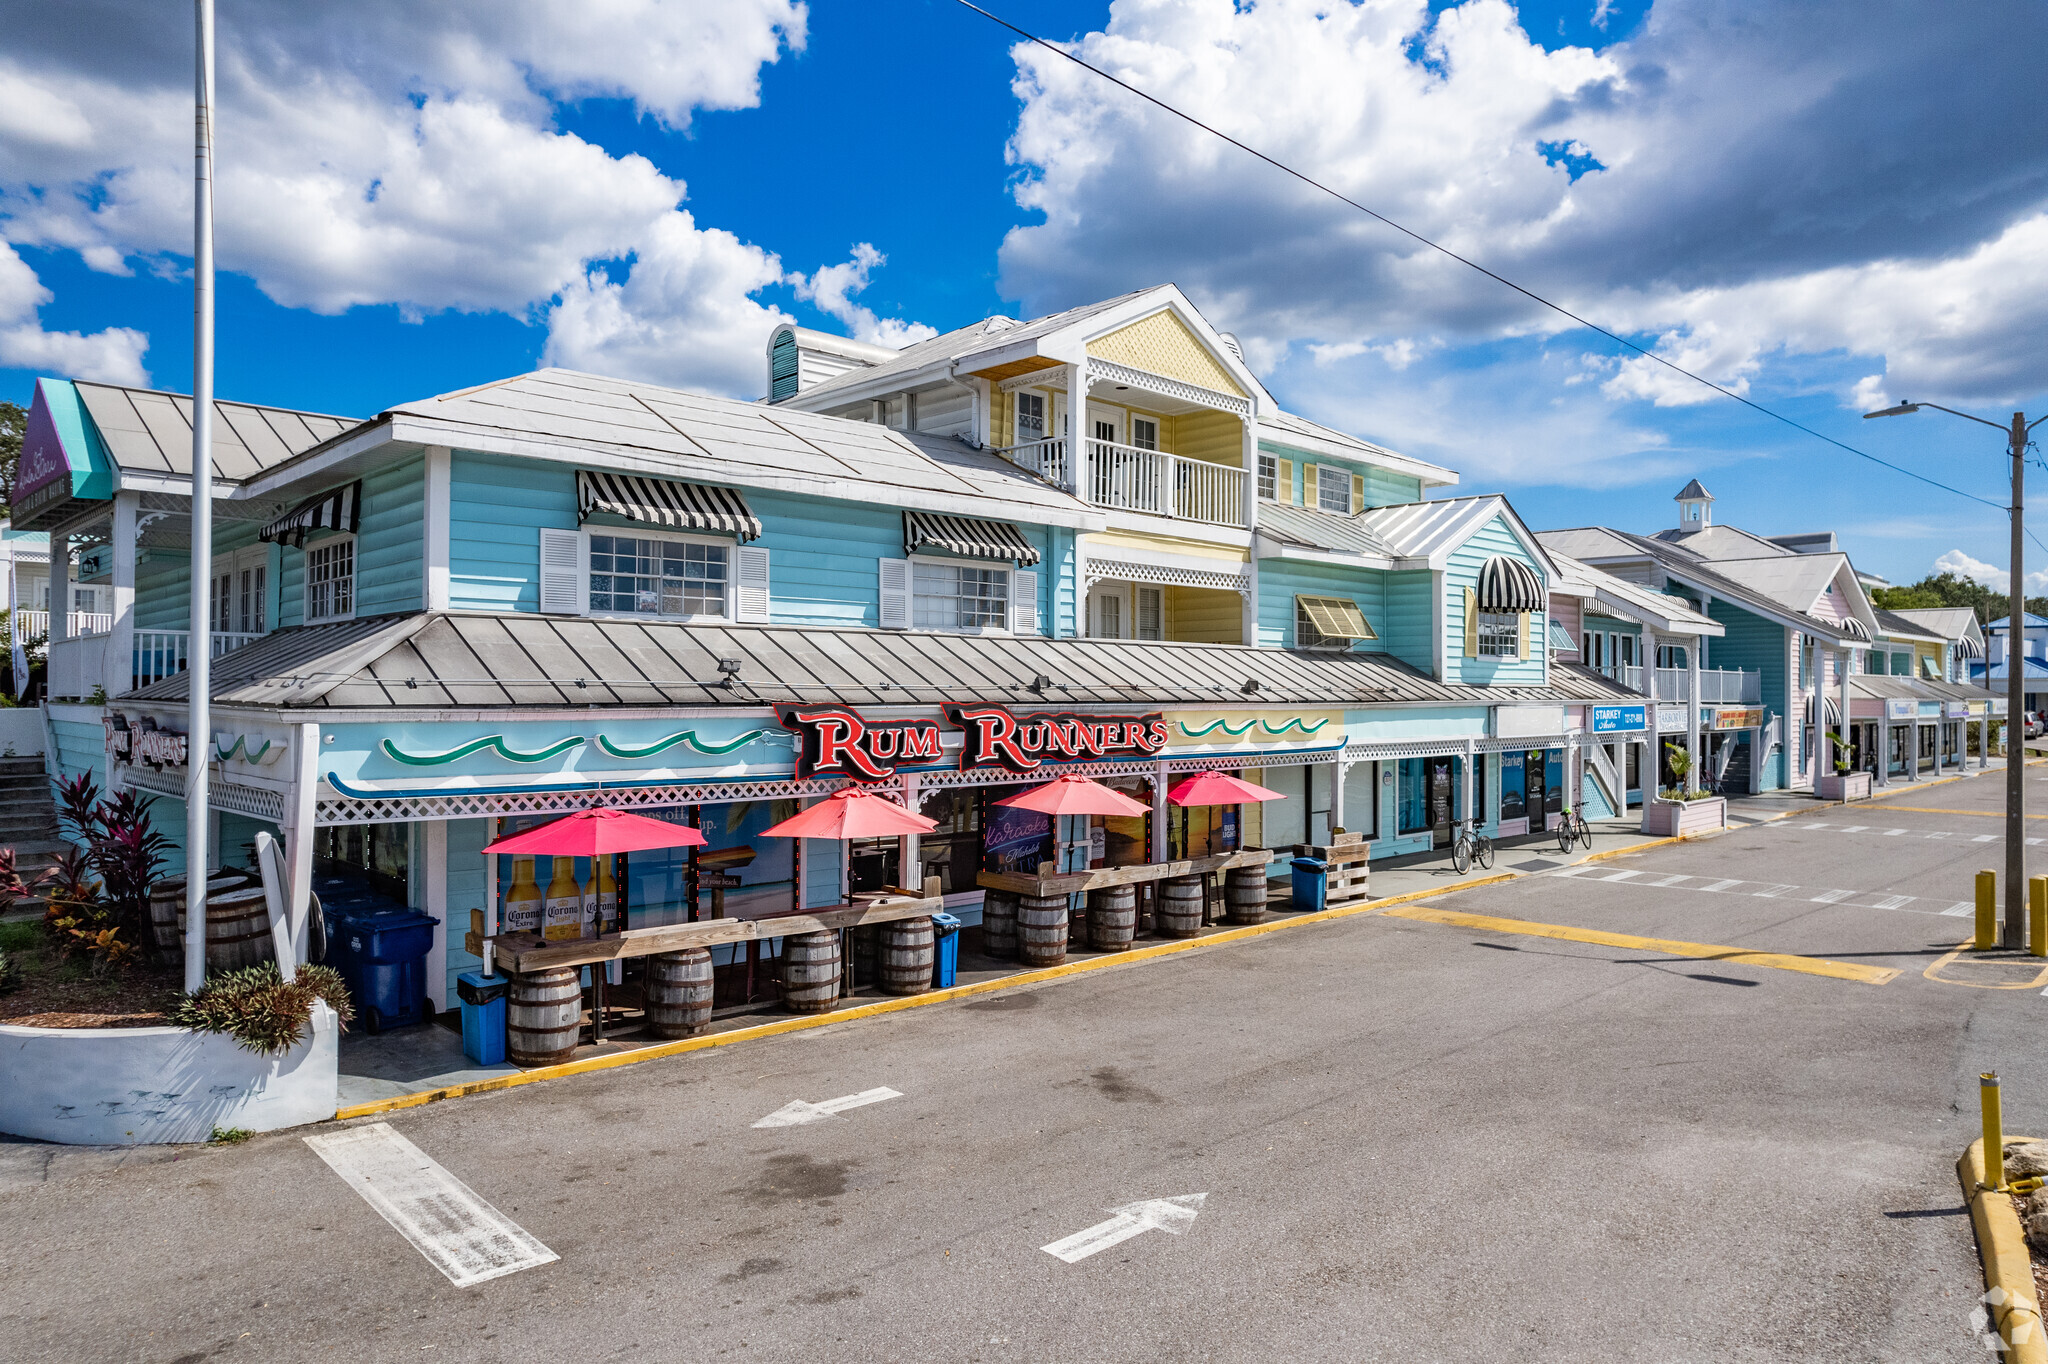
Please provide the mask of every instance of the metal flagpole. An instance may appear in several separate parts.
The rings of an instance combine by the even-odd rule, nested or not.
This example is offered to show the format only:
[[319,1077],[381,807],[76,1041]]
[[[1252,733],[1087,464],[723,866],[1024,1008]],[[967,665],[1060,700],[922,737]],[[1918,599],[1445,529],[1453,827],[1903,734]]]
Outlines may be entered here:
[[196,5],[193,409],[192,413],[190,631],[187,666],[188,690],[186,812],[186,911],[184,988],[188,994],[200,990],[205,980],[209,816],[210,720],[211,454],[213,415],[214,307],[213,213],[214,0],[195,0]]

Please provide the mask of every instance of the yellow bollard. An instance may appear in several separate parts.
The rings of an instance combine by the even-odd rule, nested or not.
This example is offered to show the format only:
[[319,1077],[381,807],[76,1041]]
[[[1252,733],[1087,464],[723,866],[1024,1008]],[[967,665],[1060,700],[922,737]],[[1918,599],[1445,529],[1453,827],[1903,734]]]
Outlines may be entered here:
[[2048,957],[2048,876],[2034,876],[2029,881],[2028,951],[2035,958]]
[[1996,872],[1982,869],[1977,875],[1975,885],[1975,936],[1973,947],[1978,950],[1991,950],[1998,946],[1998,938]]
[[2005,1188],[2002,1143],[2002,1123],[1999,1081],[1996,1071],[1983,1073],[1980,1077],[1980,1099],[1982,1112],[1984,1165],[1987,1189],[1997,1190]]

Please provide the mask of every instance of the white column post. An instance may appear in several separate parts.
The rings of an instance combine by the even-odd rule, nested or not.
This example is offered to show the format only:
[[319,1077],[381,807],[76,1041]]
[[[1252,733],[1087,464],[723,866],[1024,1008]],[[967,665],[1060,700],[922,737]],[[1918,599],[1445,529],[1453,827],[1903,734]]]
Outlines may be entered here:
[[[899,883],[906,889],[921,893],[922,880],[919,836],[914,833],[899,836]],[[919,810],[917,775],[905,772],[901,777],[904,808],[914,813]]]
[[1090,500],[1093,484],[1088,442],[1091,434],[1087,416],[1088,396],[1088,370],[1084,351],[1083,358],[1068,368],[1069,460],[1069,491],[1085,502]]
[[46,636],[48,645],[53,646],[69,638],[71,583],[70,560],[70,538],[68,530],[51,534],[49,576],[50,606]]
[[1257,645],[1258,599],[1258,559],[1256,537],[1257,505],[1257,432],[1255,412],[1247,412],[1242,423],[1242,461],[1245,474],[1243,492],[1243,513],[1245,528],[1253,533],[1253,542],[1247,552],[1246,574],[1249,590],[1243,597],[1241,633],[1241,643],[1248,646]]
[[119,695],[133,687],[135,582],[137,563],[136,527],[141,496],[139,492],[121,490],[113,499],[111,542],[112,563],[111,572],[113,594],[111,631],[105,655],[107,676],[106,687],[110,694]]
[[[1474,784],[1474,767],[1475,749],[1473,740],[1469,738],[1464,741],[1463,758],[1464,768],[1463,779],[1460,784],[1460,820],[1468,824],[1472,818],[1472,796]],[[1569,767],[1569,755],[1567,755],[1567,771]]]
[[451,499],[451,448],[443,446],[427,446],[425,453],[425,466],[423,520],[423,550],[425,593],[424,607],[430,611],[447,611],[450,605]]
[[1332,770],[1330,826],[1332,840],[1338,829],[1344,827],[1344,801],[1347,770],[1349,765],[1340,754],[1332,764]]
[[467,920],[459,926],[450,921],[447,888],[447,820],[430,820],[421,826],[422,872],[422,912],[438,921],[425,962],[425,990],[434,1010],[441,1013],[450,1007],[447,985],[448,944],[454,935],[467,930]]
[[289,757],[293,772],[285,810],[285,828],[289,869],[290,918],[295,949],[300,960],[306,960],[310,942],[310,914],[320,735],[318,723],[305,723],[294,726]]
[[1153,781],[1151,859],[1154,863],[1165,862],[1168,858],[1168,845],[1170,808],[1166,799],[1168,784],[1168,771],[1166,762],[1162,759],[1156,763]]
[[1838,687],[1839,695],[1838,734],[1841,750],[1846,754],[1848,750],[1849,728],[1851,721],[1850,680],[1850,653],[1845,649],[1839,656]]
[[1699,737],[1701,719],[1700,694],[1702,686],[1700,652],[1705,636],[1692,636],[1688,642],[1688,696],[1686,704],[1687,724],[1687,751],[1691,760],[1686,782],[1686,791],[1697,791],[1699,786],[1700,765],[1703,759]]

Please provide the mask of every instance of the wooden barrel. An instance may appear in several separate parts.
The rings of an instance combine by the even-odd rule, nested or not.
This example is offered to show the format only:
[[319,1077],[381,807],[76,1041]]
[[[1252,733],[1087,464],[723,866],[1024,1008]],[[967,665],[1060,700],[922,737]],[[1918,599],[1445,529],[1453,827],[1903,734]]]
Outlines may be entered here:
[[1094,889],[1088,893],[1088,929],[1089,945],[1095,950],[1105,952],[1120,952],[1130,948],[1135,936],[1137,917],[1137,889],[1133,884]]
[[557,967],[512,974],[507,1009],[507,1054],[514,1065],[541,1066],[569,1060],[579,1040],[582,1009],[581,971],[576,967]]
[[1227,871],[1225,885],[1225,908],[1227,921],[1233,924],[1259,924],[1267,915],[1268,880],[1266,864],[1232,868]]
[[[207,941],[206,962],[209,974],[240,969],[275,959],[275,951],[266,896],[261,886],[245,887],[208,894],[205,932]],[[182,941],[186,919],[181,902],[178,908],[176,933]]]
[[1068,901],[1066,895],[1045,896],[1022,896],[1018,904],[1018,935],[1019,961],[1028,966],[1040,967],[1059,965],[1065,961],[1068,943]]
[[1012,892],[992,889],[985,892],[982,916],[982,944],[985,955],[998,960],[1015,960],[1018,951],[1017,934],[1018,896]]
[[1160,881],[1154,920],[1154,930],[1158,936],[1171,939],[1190,939],[1200,936],[1205,896],[1203,878],[1199,876],[1185,876]]
[[782,963],[782,994],[785,1007],[795,1013],[824,1013],[833,1009],[840,997],[841,961],[839,935],[830,929],[791,935],[784,939]]
[[714,976],[711,955],[705,948],[688,948],[650,955],[642,985],[648,1029],[661,1038],[679,1038],[697,1035],[709,1026],[713,1005]]
[[[185,905],[187,877],[180,875],[157,881],[151,889],[149,899],[154,939],[158,948],[164,952],[181,950],[181,918]],[[253,879],[241,871],[222,871],[209,876],[207,890],[209,899],[229,891],[242,888],[252,883]]]
[[936,965],[934,928],[929,915],[885,923],[882,927],[881,963],[878,984],[883,993],[901,996],[921,994],[931,989]]

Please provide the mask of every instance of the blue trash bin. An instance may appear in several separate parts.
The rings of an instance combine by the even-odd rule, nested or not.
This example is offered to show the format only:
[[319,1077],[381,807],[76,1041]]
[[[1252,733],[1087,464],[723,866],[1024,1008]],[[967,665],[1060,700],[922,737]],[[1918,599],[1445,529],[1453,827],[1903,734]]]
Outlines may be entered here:
[[484,976],[478,971],[465,971],[457,976],[457,994],[461,1009],[464,1054],[478,1065],[497,1065],[506,1062],[506,1019],[509,978],[502,975]]
[[945,913],[937,913],[931,916],[935,934],[935,957],[934,988],[951,988],[956,982],[959,931],[963,923],[958,917]]
[[1292,859],[1291,894],[1292,908],[1298,911],[1320,911],[1327,905],[1328,863],[1322,859],[1304,856]]
[[401,907],[364,905],[340,906],[329,904],[326,910],[328,941],[327,963],[340,973],[354,1003],[358,1022],[370,1033],[420,1023],[429,1015],[424,966],[438,919]]

